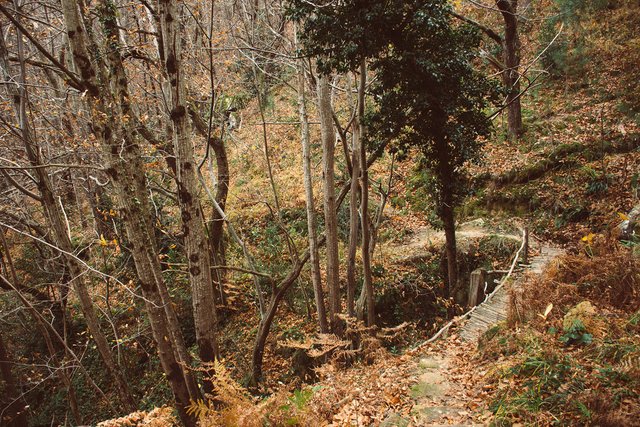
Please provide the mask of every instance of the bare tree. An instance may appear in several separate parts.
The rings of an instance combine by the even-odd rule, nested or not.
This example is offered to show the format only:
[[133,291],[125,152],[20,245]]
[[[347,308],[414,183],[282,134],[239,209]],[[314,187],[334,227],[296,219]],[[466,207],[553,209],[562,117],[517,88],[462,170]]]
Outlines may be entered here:
[[331,103],[331,91],[327,75],[320,75],[318,79],[317,87],[318,97],[318,108],[321,125],[323,162],[323,192],[326,241],[326,272],[329,306],[329,317],[332,329],[336,333],[340,333],[339,320],[337,316],[341,312],[340,295],[338,246],[338,229],[336,209],[335,182],[335,135]]
[[218,355],[216,332],[217,319],[214,292],[212,283],[208,243],[198,197],[198,180],[191,136],[192,132],[187,109],[187,89],[185,83],[182,50],[183,40],[179,29],[180,21],[180,13],[174,0],[160,0],[159,5],[160,25],[162,37],[163,54],[162,56],[165,76],[164,93],[167,98],[172,124],[171,132],[176,160],[176,180],[178,188],[178,200],[180,204],[189,277],[192,289],[192,299],[197,343],[201,360],[205,362],[213,362]]
[[[26,67],[22,38],[20,33],[17,38],[17,48],[19,64],[18,80],[13,84],[5,85],[13,100],[14,112],[25,151],[31,164],[35,169],[39,194],[36,198],[41,203],[56,246],[69,253],[74,252],[61,206],[55,194],[47,169],[43,164],[39,148],[33,138],[27,112]],[[72,257],[64,257],[70,273],[70,281],[79,299],[84,317],[108,373],[113,379],[118,390],[121,402],[125,410],[132,411],[135,407],[132,395],[120,369],[115,362],[107,339],[101,328],[87,285],[83,280],[83,270]],[[0,67],[5,81],[12,81],[7,50],[4,40],[0,39]]]
[[305,74],[306,74],[304,61],[299,59],[298,74],[298,98],[299,114],[301,125],[301,137],[303,156],[303,168],[308,234],[312,281],[320,331],[326,334],[329,330],[327,319],[320,270],[319,253],[317,231],[317,222],[314,203],[314,198],[311,167],[311,146],[308,115],[306,105]]

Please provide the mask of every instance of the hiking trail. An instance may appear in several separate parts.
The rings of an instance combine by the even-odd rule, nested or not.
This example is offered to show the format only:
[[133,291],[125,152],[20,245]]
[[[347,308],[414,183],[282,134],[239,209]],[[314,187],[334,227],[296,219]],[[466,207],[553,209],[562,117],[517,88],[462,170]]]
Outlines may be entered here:
[[[459,321],[446,330],[439,339],[421,346],[411,351],[414,366],[410,371],[410,385],[407,390],[413,404],[408,414],[390,414],[380,425],[385,427],[398,426],[406,427],[450,425],[467,426],[486,425],[491,415],[485,406],[483,397],[488,393],[478,386],[478,379],[484,377],[487,372],[474,366],[469,356],[474,351],[480,336],[495,324],[506,320],[509,303],[509,290],[513,287],[518,287],[530,275],[541,274],[547,265],[564,252],[560,249],[543,243],[538,243],[530,249],[532,254],[529,264],[516,273],[472,312],[468,319]],[[432,230],[422,230],[413,236],[408,246],[413,255],[427,243],[432,243],[441,237]],[[463,224],[457,237],[482,237],[496,234],[474,225]],[[500,236],[520,239],[520,236],[505,234]]]

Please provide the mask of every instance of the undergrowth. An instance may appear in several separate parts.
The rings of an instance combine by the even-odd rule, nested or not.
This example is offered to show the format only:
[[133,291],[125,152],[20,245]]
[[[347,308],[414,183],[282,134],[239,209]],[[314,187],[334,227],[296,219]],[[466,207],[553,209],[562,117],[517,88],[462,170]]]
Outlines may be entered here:
[[636,425],[640,412],[640,259],[630,248],[610,239],[601,237],[589,242],[580,254],[563,256],[539,278],[529,280],[519,289],[511,291],[510,315],[507,323],[491,329],[480,340],[479,359],[490,367],[485,388],[490,390],[490,409],[495,417],[495,425],[510,425],[517,422],[533,425],[582,425],[619,426]]

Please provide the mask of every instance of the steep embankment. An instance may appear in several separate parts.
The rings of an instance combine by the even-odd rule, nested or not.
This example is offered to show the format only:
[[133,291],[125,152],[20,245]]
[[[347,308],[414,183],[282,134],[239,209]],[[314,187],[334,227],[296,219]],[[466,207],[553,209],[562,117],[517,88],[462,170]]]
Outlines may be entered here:
[[[499,133],[485,146],[485,162],[472,170],[476,180],[476,192],[462,211],[470,215],[517,215],[527,219],[536,234],[575,245],[580,238],[592,232],[605,232],[619,220],[617,213],[628,212],[638,199],[638,173],[640,169],[640,106],[639,68],[640,48],[637,29],[640,24],[640,5],[632,1],[539,1],[528,11],[540,19],[522,20],[523,63],[530,64],[530,77],[540,74],[540,79],[523,98],[523,117],[526,133],[518,141],[505,141],[502,132],[503,121],[496,121]],[[537,63],[530,63],[545,46],[545,53]],[[547,45],[556,36],[555,43]]]

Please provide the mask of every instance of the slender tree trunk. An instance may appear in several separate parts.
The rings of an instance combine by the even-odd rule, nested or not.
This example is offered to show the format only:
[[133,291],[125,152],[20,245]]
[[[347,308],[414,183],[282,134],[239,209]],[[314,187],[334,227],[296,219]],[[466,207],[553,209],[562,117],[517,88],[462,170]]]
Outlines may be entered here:
[[[356,260],[358,245],[360,225],[359,213],[360,193],[359,179],[361,171],[360,163],[359,133],[357,130],[352,133],[351,158],[351,175],[350,198],[349,213],[350,211],[349,230],[349,237],[347,261],[347,295],[346,302],[348,315],[354,317],[357,315],[355,298],[356,288],[356,269],[357,265]],[[349,96],[350,108],[355,108],[357,113],[357,97],[353,100],[354,96]],[[350,91],[352,86],[351,79],[348,79]],[[347,158],[347,151],[345,147],[345,157]]]
[[[359,162],[361,166],[360,177],[360,187],[361,193],[360,210],[360,214],[362,233],[362,242],[361,253],[363,265],[363,287],[359,303],[359,307],[363,307],[366,301],[367,321],[367,325],[371,326],[375,325],[375,302],[370,258],[371,254],[369,249],[371,240],[368,206],[369,198],[368,194],[369,190],[366,148],[364,140],[366,130],[364,123],[365,93],[366,82],[367,76],[366,63],[363,61],[360,67],[360,80],[358,88],[357,124],[354,130],[354,139],[356,143],[359,155]],[[362,309],[359,309],[359,319],[363,319]]]
[[356,258],[360,225],[358,208],[359,204],[360,189],[359,185],[360,167],[360,154],[358,145],[355,137],[356,133],[354,132],[352,152],[352,177],[350,189],[350,203],[349,240],[347,264],[347,311],[350,317],[356,317],[355,301],[356,285]]
[[340,297],[337,220],[335,186],[335,173],[334,169],[335,155],[335,135],[333,124],[330,87],[327,76],[319,76],[318,81],[318,103],[321,128],[323,155],[323,174],[324,208],[326,240],[326,255],[327,259],[326,266],[326,272],[328,292],[330,321],[334,333],[340,334],[340,323],[337,315],[341,312]]
[[[216,161],[217,177],[217,185],[215,198],[223,211],[226,209],[226,203],[229,187],[230,173],[227,153],[222,140],[218,138],[211,138],[210,145],[214,152]],[[211,216],[210,241],[213,253],[213,257],[217,260],[217,265],[226,266],[226,259],[225,246],[223,229],[224,221],[217,210],[214,208]],[[220,282],[224,282],[225,270],[218,270]],[[222,288],[223,284],[219,283],[222,298]]]
[[[226,210],[226,203],[228,192],[230,175],[227,155],[223,140],[226,123],[226,121],[222,123],[221,138],[212,138],[212,131],[216,98],[214,57],[214,27],[215,1],[210,2],[210,16],[209,31],[207,40],[209,67],[209,75],[211,94],[211,100],[209,112],[209,121],[206,135],[209,145],[214,151],[217,169],[217,180],[216,199],[222,211]],[[212,258],[215,262],[215,265],[226,266],[226,251],[223,232],[224,220],[217,210],[213,209],[212,215],[210,219],[211,223],[210,232],[210,243],[212,250]],[[217,268],[216,272],[221,302],[226,306],[226,297],[224,287],[226,280],[226,270]]]
[[165,94],[169,99],[170,115],[172,122],[172,136],[176,161],[176,179],[183,226],[183,233],[188,264],[188,269],[191,286],[196,337],[200,359],[204,362],[213,362],[218,355],[217,339],[216,335],[217,317],[208,251],[209,246],[205,232],[205,228],[198,199],[198,180],[191,136],[191,128],[186,105],[186,85],[183,78],[184,72],[181,49],[182,41],[178,26],[180,14],[174,0],[160,0],[159,4],[160,22],[164,53],[164,70],[166,74]]
[[[274,199],[274,204],[277,215],[280,216],[280,203],[277,188],[274,177],[270,153],[265,113],[265,100],[262,94],[262,88],[260,88],[258,78],[255,76],[257,72],[254,67],[254,79],[258,96],[258,100],[261,122],[263,146],[263,151],[267,168],[267,172]],[[265,94],[268,94],[268,88],[265,88]]]
[[[201,117],[197,111],[190,107],[189,113],[195,129],[200,135],[208,140],[208,146],[213,150],[215,158],[217,172],[215,181],[217,182],[216,193],[214,197],[223,212],[226,208],[226,204],[229,188],[230,172],[228,158],[225,145],[222,139],[211,135],[210,128]],[[215,265],[222,266],[226,266],[226,260],[224,236],[224,219],[218,210],[214,207],[209,222],[209,241],[212,252],[211,258]],[[219,281],[223,281],[225,276],[224,269],[218,269],[217,277]],[[220,290],[222,301],[224,299],[222,283],[218,283]]]
[[12,361],[0,333],[0,376],[4,384],[4,397],[0,403],[3,403],[2,412],[2,425],[9,427],[27,427],[27,406],[21,394],[11,368]]
[[303,257],[299,259],[289,273],[276,288],[271,297],[266,314],[262,319],[259,325],[256,340],[252,354],[252,363],[251,384],[254,388],[262,379],[263,374],[262,370],[264,351],[270,328],[280,303],[288,290],[296,281],[304,265],[309,258],[310,255],[308,251]]
[[503,83],[508,91],[506,101],[508,105],[508,133],[510,137],[516,138],[523,134],[523,129],[521,109],[519,72],[520,60],[520,44],[518,32],[517,0],[497,0],[496,3],[503,16],[505,27],[504,52],[504,58],[505,68],[502,74]]
[[[442,220],[444,225],[445,239],[445,247],[447,262],[448,285],[446,295],[448,297],[455,295],[455,291],[457,286],[458,277],[457,270],[457,254],[455,228],[455,221],[453,208],[449,206],[448,207],[445,201],[442,210]],[[445,199],[448,197],[442,197]]]
[[320,331],[322,333],[327,333],[329,330],[327,321],[325,304],[320,271],[319,256],[319,252],[317,238],[317,223],[315,210],[311,166],[311,148],[308,117],[306,106],[305,85],[305,74],[304,63],[300,60],[298,70],[298,95],[299,113],[301,125],[302,156],[306,206],[309,245],[312,281]]

